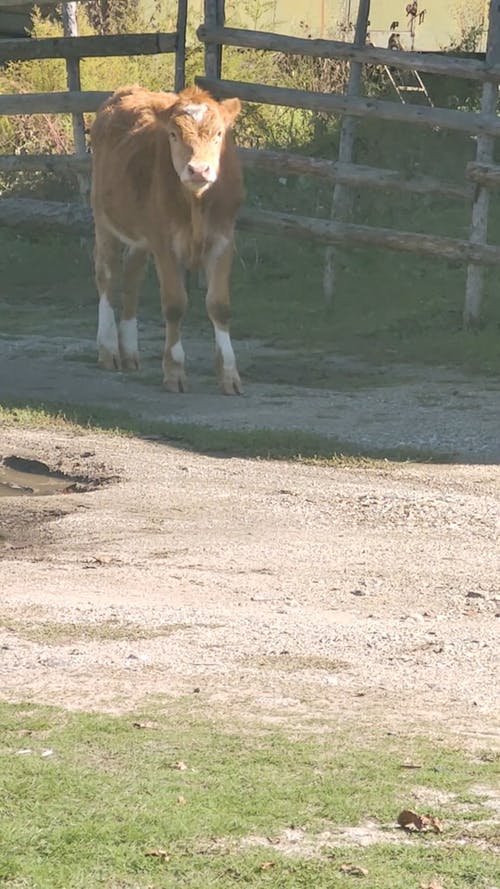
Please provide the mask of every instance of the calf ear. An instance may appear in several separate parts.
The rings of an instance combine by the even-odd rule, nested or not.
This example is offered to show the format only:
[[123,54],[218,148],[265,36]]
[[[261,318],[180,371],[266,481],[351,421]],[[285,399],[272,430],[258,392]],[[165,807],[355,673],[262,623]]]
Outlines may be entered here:
[[237,98],[230,98],[232,99],[227,99],[221,102],[220,106],[227,125],[230,128],[241,111],[241,101]]

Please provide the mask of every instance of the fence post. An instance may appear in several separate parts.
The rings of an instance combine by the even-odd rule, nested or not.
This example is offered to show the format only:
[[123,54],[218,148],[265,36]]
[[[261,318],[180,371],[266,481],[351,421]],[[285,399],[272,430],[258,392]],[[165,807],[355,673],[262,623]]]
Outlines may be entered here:
[[[484,269],[481,265],[472,263],[467,268],[465,300],[463,314],[463,323],[466,328],[475,326],[479,322],[484,285]],[[489,188],[484,185],[477,185],[472,210],[472,216],[470,232],[470,242],[484,245],[487,241],[490,196]],[[500,62],[500,1],[490,0],[486,64],[491,65]],[[495,115],[498,96],[498,83],[486,82],[482,86],[481,113],[485,115]],[[476,163],[492,164],[493,160],[494,138],[488,135],[477,135]]]
[[[62,10],[63,31],[65,37],[78,37],[77,12],[77,2],[73,2],[63,3]],[[72,114],[72,121],[75,155],[81,156],[86,154],[86,143],[84,119],[82,114]],[[66,60],[67,83],[69,91],[81,91],[80,67],[79,58]],[[77,178],[81,196],[85,203],[89,203],[90,185],[89,178],[82,173],[78,173]]]
[[175,83],[174,88],[177,93],[185,88],[185,71],[186,49],[187,1],[189,0],[178,0],[177,27],[176,25],[177,37],[175,60]]
[[[339,163],[352,163],[353,159],[355,138],[357,129],[357,119],[346,115],[343,119],[340,134],[338,159]],[[352,210],[352,193],[345,185],[337,184],[334,188],[332,201],[331,218],[341,221],[346,221]],[[336,248],[330,247],[326,250],[323,284],[324,299],[327,305],[332,306],[336,285]],[[355,29],[354,42],[355,46],[365,46],[370,8],[370,0],[360,0]],[[346,92],[347,97],[358,97],[360,93],[362,70],[362,62],[351,62]]]
[[[205,76],[218,79],[221,79],[222,67],[222,44],[205,44]],[[204,6],[205,26],[208,28],[224,27],[225,21],[225,0],[204,0]]]

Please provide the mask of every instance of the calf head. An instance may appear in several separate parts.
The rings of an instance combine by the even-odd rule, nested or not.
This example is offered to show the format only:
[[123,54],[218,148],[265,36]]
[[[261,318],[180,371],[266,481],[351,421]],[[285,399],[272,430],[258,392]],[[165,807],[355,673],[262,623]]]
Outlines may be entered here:
[[206,92],[197,88],[191,88],[181,92],[177,100],[170,109],[165,123],[169,138],[172,162],[180,181],[187,190],[197,197],[205,193],[218,178],[220,160],[227,132],[232,126],[241,109],[241,102],[236,98],[228,99],[219,103]]

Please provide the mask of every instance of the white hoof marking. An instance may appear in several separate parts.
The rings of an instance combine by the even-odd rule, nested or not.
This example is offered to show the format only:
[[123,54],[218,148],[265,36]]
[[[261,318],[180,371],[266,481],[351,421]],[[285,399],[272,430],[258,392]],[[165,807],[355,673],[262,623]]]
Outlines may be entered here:
[[231,342],[230,336],[228,332],[220,329],[215,323],[214,325],[216,344],[218,350],[222,358],[223,368],[225,370],[234,370],[236,367],[236,361]]
[[185,360],[185,354],[182,345],[180,341],[177,341],[170,349],[172,359],[175,363],[183,365]]
[[107,351],[112,355],[117,355],[119,350],[118,339],[118,333],[113,310],[106,295],[107,294],[103,294],[100,299],[98,317],[98,321],[97,344],[99,348]]
[[120,321],[119,330],[119,334],[120,350],[124,358],[131,358],[137,361],[138,355],[138,335],[137,318],[125,320]]

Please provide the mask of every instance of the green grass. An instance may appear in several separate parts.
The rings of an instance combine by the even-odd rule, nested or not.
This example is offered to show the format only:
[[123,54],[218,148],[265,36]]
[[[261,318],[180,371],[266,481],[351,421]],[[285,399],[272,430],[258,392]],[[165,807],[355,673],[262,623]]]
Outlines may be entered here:
[[[304,351],[316,350],[326,356],[350,355],[388,369],[396,363],[435,364],[459,368],[467,372],[500,374],[499,328],[500,312],[495,273],[488,272],[482,324],[477,331],[463,331],[461,321],[465,276],[464,269],[446,262],[372,250],[339,250],[339,291],[333,311],[325,308],[322,292],[323,250],[311,244],[276,237],[240,234],[233,276],[233,332],[235,339],[258,338],[269,344],[301,351],[302,361],[271,360],[268,369],[259,364],[249,370],[248,379],[345,389],[345,385],[364,388],[367,382],[362,373],[359,381],[326,367],[319,354],[304,361]],[[90,256],[74,241],[60,237],[25,239],[0,230],[0,277],[2,281],[2,336],[37,335],[93,338],[95,334],[96,300]],[[193,290],[185,330],[210,336],[202,294]],[[158,292],[155,277],[151,271],[141,305],[141,317],[161,326]],[[288,205],[294,206],[294,186],[290,178]],[[308,194],[309,214],[314,214],[313,193]],[[369,222],[366,212],[359,210],[360,221]],[[267,196],[271,190],[263,182],[260,187]]]
[[145,420],[123,411],[85,405],[10,406],[6,404],[0,408],[0,424],[26,428],[54,426],[79,432],[104,431],[116,435],[137,436],[164,442],[172,446],[218,456],[226,456],[307,461],[325,465],[370,465],[383,460],[447,463],[453,461],[453,455],[403,447],[391,449],[361,449],[351,443],[334,438],[300,431],[281,431],[268,429],[244,430],[217,429],[200,425]]
[[[0,859],[0,881],[9,889],[94,889],[98,887],[231,887],[248,884],[265,887],[343,887],[349,881],[340,871],[341,864],[352,861],[370,871],[366,884],[375,889],[406,889],[438,876],[447,889],[491,886],[498,870],[491,850],[457,842],[474,822],[477,837],[480,818],[488,818],[488,811],[470,789],[473,784],[492,785],[496,766],[486,757],[471,762],[463,753],[423,740],[384,737],[380,731],[361,739],[342,728],[318,738],[294,740],[272,731],[242,732],[204,720],[195,712],[202,703],[192,699],[169,704],[164,710],[119,717],[63,711],[24,704],[0,706],[0,794],[2,801]],[[248,836],[279,837],[291,826],[305,830],[311,842],[324,830],[358,825],[370,818],[393,836],[404,839],[393,824],[400,809],[411,805],[414,784],[454,794],[444,806],[432,808],[432,814],[445,818],[445,833],[414,836],[409,844],[388,845],[382,840],[368,848],[333,848],[326,853],[318,840],[311,859],[301,855],[300,846],[290,858],[281,854],[279,844],[268,848],[246,847],[242,841]],[[153,716],[155,728],[136,729],[132,722]],[[168,861],[146,855],[148,849],[164,848],[170,857]],[[400,766],[414,756],[421,766],[417,773]],[[188,767],[182,771],[173,767],[181,760]],[[275,867],[261,867],[271,860]]]

